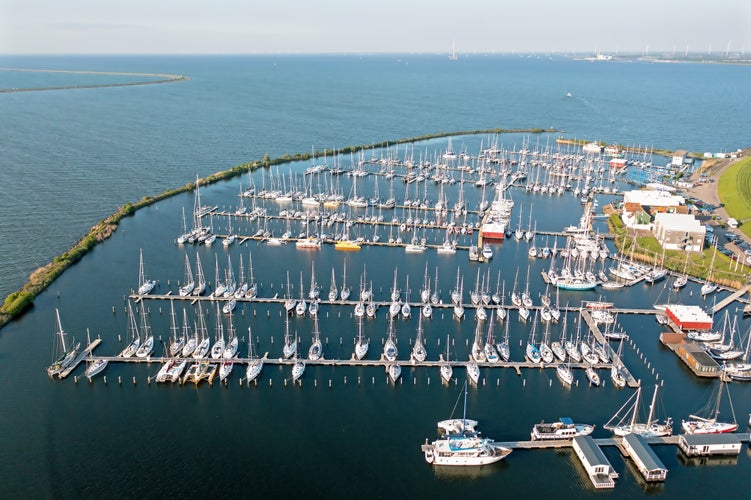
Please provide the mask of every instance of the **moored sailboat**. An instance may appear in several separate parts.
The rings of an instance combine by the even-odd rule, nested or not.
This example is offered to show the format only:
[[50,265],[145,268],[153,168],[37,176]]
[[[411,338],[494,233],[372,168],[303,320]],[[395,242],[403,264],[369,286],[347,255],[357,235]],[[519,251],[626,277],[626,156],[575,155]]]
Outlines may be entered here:
[[74,338],[67,344],[65,338],[68,334],[63,330],[58,309],[55,309],[56,318],[55,333],[55,339],[53,351],[53,360],[46,370],[50,377],[58,375],[68,367],[73,362],[77,355],[80,347],[80,343],[76,343]]
[[708,412],[710,416],[706,417],[695,415],[690,415],[688,419],[682,421],[682,429],[688,434],[711,434],[735,432],[738,428],[730,395],[728,388],[728,398],[732,417],[732,421],[728,422],[719,421],[720,407],[722,397],[723,387],[727,385],[721,380],[719,385],[717,394],[714,400],[714,408]]

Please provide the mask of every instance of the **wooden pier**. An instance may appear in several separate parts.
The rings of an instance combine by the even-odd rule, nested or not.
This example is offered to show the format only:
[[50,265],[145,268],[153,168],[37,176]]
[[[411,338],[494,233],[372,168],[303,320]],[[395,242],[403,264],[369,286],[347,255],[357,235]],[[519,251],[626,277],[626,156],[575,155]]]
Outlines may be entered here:
[[[572,440],[530,440],[528,441],[516,441],[496,442],[493,444],[512,449],[547,449],[568,448],[572,447]],[[646,439],[647,443],[651,445],[678,445],[679,439],[678,435],[664,437],[651,437]],[[599,446],[619,446],[623,438],[619,437],[612,437],[610,438],[601,438],[593,440]],[[738,434],[741,440],[748,441],[750,437],[748,433]]]
[[581,316],[587,324],[595,339],[606,348],[613,362],[612,364],[618,367],[621,373],[624,377],[628,386],[632,388],[636,388],[640,386],[640,381],[637,381],[630,372],[615,351],[610,347],[609,343],[600,330],[596,321],[592,317],[588,310],[583,308],[581,311]]
[[721,301],[716,303],[712,308],[713,313],[719,312],[730,304],[739,299],[748,292],[751,288],[751,283],[746,285]]
[[61,379],[66,378],[82,361],[92,354],[94,349],[102,342],[101,338],[97,338],[88,345],[85,349],[81,351],[75,359],[62,371],[57,375]]
[[[387,361],[382,355],[377,359],[357,359],[353,353],[350,359],[329,359],[323,358],[316,360],[300,359],[310,366],[342,366],[365,367],[380,367],[387,369],[392,362]],[[208,362],[219,363],[223,359],[200,358],[202,359],[159,356],[139,357],[98,356],[92,359],[102,359],[112,363],[130,363],[163,364],[172,360],[194,363]],[[507,362],[499,361],[495,363],[487,362],[476,363],[481,368],[509,368],[515,370],[517,374],[521,375],[521,369],[544,369],[555,370],[560,363],[543,364],[526,361],[511,361]],[[403,367],[437,368],[446,363],[455,368],[462,368],[468,366],[472,361],[444,361],[442,354],[438,360],[426,360],[421,362],[414,359],[396,360]],[[291,366],[296,363],[296,359],[289,359],[269,357],[268,351],[262,358],[265,365]],[[232,359],[233,363],[241,365],[250,363],[250,358],[237,357]],[[585,363],[573,363],[569,365],[573,369],[586,369],[589,365]],[[594,365],[594,369],[609,369],[612,364],[600,364]]]

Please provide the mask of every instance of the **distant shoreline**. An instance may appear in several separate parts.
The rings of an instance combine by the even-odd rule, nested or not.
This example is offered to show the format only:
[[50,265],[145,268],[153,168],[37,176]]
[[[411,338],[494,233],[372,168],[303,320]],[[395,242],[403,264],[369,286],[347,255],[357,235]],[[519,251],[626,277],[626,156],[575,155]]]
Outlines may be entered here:
[[189,80],[189,77],[182,75],[151,73],[106,72],[98,71],[70,70],[35,69],[13,68],[0,68],[0,71],[19,72],[55,73],[70,74],[97,75],[151,77],[160,79],[154,80],[147,80],[131,82],[92,84],[40,87],[32,87],[6,88],[0,89],[0,93],[30,92],[63,90],[86,89],[116,87],[135,86],[159,84],[170,83]]

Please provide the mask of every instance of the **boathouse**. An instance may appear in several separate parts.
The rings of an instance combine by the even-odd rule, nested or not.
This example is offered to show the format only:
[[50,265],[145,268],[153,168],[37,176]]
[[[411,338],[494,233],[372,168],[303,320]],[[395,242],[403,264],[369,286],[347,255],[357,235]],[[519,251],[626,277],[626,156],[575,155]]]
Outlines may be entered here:
[[689,305],[671,304],[666,307],[665,312],[670,321],[681,331],[704,331],[711,330],[713,325],[713,318],[705,312],[701,307]]
[[742,445],[741,436],[734,433],[723,433],[721,434],[697,434],[689,435],[683,434],[679,436],[679,447],[688,457],[701,456],[724,455],[739,455]]
[[632,433],[624,436],[622,443],[625,450],[631,458],[646,481],[650,482],[665,481],[668,470],[662,462],[647,443],[643,436]]
[[606,488],[614,488],[615,484],[614,479],[618,477],[618,474],[607,459],[602,451],[591,436],[578,436],[573,438],[572,443],[574,451],[587,472],[594,487],[599,489]]

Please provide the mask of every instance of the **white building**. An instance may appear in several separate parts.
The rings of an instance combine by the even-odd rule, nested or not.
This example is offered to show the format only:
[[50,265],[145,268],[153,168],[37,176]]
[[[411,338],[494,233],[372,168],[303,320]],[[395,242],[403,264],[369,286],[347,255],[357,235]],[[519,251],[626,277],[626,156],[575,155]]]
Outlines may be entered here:
[[666,213],[659,213],[655,215],[653,234],[664,249],[682,250],[692,252],[701,252],[703,247],[706,232],[706,228],[691,214]]
[[[662,189],[643,189],[624,192],[622,220],[625,226],[631,229],[642,230],[652,230],[653,226],[651,219],[650,213],[657,212],[673,212],[686,211],[685,204],[685,197],[674,195],[667,191]],[[641,215],[642,213],[647,214],[647,216]]]
[[633,190],[624,192],[624,203],[637,203],[643,206],[654,207],[660,207],[667,208],[680,206],[685,204],[685,198],[681,196],[671,194],[660,185],[661,189],[649,189]]

